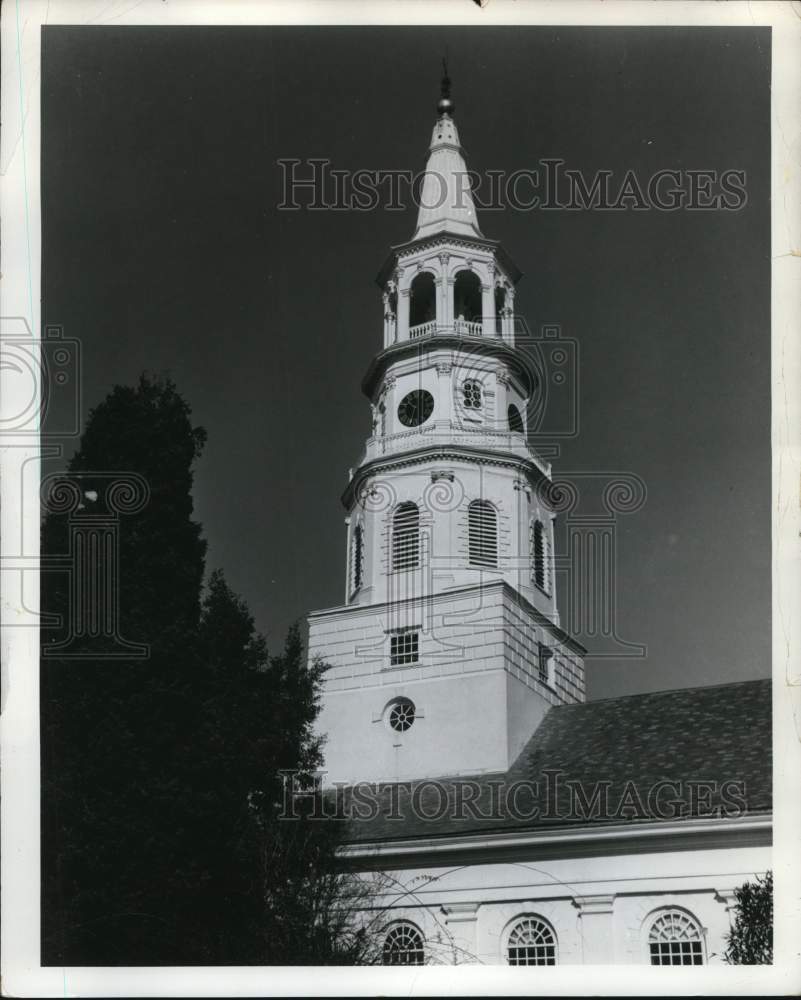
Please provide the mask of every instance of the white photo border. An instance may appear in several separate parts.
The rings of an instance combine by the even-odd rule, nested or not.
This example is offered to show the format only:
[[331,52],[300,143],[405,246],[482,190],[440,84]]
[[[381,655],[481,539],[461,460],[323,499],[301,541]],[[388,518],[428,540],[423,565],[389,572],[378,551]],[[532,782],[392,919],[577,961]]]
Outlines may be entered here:
[[[519,25],[772,26],[772,593],[773,633],[775,964],[769,967],[713,967],[665,969],[616,965],[527,969],[492,966],[396,968],[216,967],[188,968],[61,968],[40,966],[39,769],[39,635],[37,627],[15,627],[34,620],[38,604],[39,510],[37,500],[41,453],[35,435],[0,434],[0,536],[2,547],[2,743],[2,985],[5,996],[63,996],[464,995],[592,994],[597,995],[723,994],[776,995],[801,992],[801,795],[801,421],[801,4],[782,0],[761,3],[667,0],[491,0],[483,8],[471,0],[371,0],[367,2],[223,0],[6,0],[2,7],[2,138],[0,149],[2,244],[0,315],[4,338],[10,323],[40,330],[41,225],[40,194],[40,49],[42,25],[267,25],[271,24],[386,25]],[[29,384],[4,359],[0,366],[0,415],[22,412]],[[23,480],[35,487],[21,500]]]

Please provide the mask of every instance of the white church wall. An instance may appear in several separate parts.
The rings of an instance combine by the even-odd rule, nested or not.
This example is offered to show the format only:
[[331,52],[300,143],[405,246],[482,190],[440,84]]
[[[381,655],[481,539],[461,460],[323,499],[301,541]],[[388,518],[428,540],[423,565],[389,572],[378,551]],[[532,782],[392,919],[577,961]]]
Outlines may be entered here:
[[[541,917],[552,929],[556,938],[557,964],[649,964],[648,932],[655,917],[665,909],[676,908],[688,915],[700,928],[705,964],[721,964],[730,927],[733,889],[771,868],[770,846],[667,851],[561,859],[523,858],[514,862],[410,868],[390,872],[404,899],[400,910],[433,941],[429,960],[506,964],[509,931],[518,919],[527,916]],[[383,907],[392,905],[389,894],[382,901]],[[388,921],[397,910],[386,909]]]

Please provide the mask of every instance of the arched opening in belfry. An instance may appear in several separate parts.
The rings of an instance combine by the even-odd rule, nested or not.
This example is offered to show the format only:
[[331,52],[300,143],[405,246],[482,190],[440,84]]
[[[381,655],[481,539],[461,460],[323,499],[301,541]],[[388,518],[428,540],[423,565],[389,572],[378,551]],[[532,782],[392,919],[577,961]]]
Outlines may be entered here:
[[505,288],[499,286],[495,288],[495,330],[497,335],[502,335],[502,324],[504,312],[506,305],[507,294]]
[[454,318],[456,322],[465,321],[469,323],[480,323],[482,318],[482,297],[481,284],[478,275],[471,271],[459,271],[456,276],[454,286]]
[[433,275],[428,272],[422,272],[412,280],[410,292],[410,317],[409,322],[410,330],[436,320],[436,288]]

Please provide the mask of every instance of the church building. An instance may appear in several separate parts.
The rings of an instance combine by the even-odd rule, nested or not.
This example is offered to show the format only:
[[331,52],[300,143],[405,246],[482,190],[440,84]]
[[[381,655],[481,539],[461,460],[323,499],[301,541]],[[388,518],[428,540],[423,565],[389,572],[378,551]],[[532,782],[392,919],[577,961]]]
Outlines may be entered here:
[[393,247],[377,278],[383,295],[383,343],[361,382],[372,411],[372,430],[343,494],[347,530],[344,603],[309,616],[309,654],[328,663],[318,728],[325,736],[325,781],[347,801],[351,835],[341,854],[347,865],[384,878],[376,905],[385,963],[472,962],[529,965],[620,963],[698,965],[723,961],[736,888],[771,868],[771,685],[765,680],[585,701],[584,647],[560,624],[554,573],[554,486],[551,465],[531,447],[528,425],[543,389],[515,317],[515,287],[522,274],[504,249],[480,230],[446,77],[437,110],[414,236]]

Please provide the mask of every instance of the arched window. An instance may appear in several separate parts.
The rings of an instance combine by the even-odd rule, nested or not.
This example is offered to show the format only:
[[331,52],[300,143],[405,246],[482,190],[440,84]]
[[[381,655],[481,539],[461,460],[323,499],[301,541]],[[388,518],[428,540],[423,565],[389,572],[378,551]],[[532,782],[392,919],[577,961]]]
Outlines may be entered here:
[[501,286],[496,286],[494,295],[495,301],[495,326],[496,334],[500,336],[502,333],[502,325],[504,313],[506,306],[506,289]]
[[467,409],[480,410],[482,406],[482,385],[480,381],[476,379],[467,379],[462,384],[463,405]]
[[436,288],[433,275],[428,272],[421,272],[412,280],[410,292],[410,305],[409,320],[410,332],[415,328],[436,320]]
[[412,502],[404,502],[398,506],[393,516],[392,535],[392,570],[403,570],[417,568],[419,564],[419,512],[416,504]]
[[551,589],[550,558],[550,545],[548,533],[543,523],[538,520],[533,520],[531,526],[531,535],[530,539],[532,570],[535,585],[546,594],[550,594]]
[[509,965],[556,965],[556,940],[552,929],[540,917],[528,916],[520,919],[514,926],[509,934],[507,946],[507,961]]
[[352,538],[351,561],[351,591],[354,592],[361,588],[363,576],[364,546],[364,536],[362,524],[360,523],[355,526]]
[[382,964],[387,965],[423,965],[425,960],[424,941],[422,933],[412,922],[405,921],[394,924],[387,934],[383,945]]
[[468,510],[469,558],[470,566],[497,567],[498,540],[497,535],[497,513],[495,508],[491,503],[481,500],[477,500],[470,503]]
[[454,283],[454,316],[457,326],[461,323],[480,324],[483,312],[481,282],[476,272],[464,270],[457,273]]
[[648,938],[650,961],[652,965],[704,965],[703,943],[700,928],[691,916],[682,910],[674,908],[661,911],[651,926]]
[[507,416],[509,429],[511,432],[524,433],[524,426],[522,417],[519,408],[513,404],[509,404],[507,411]]

